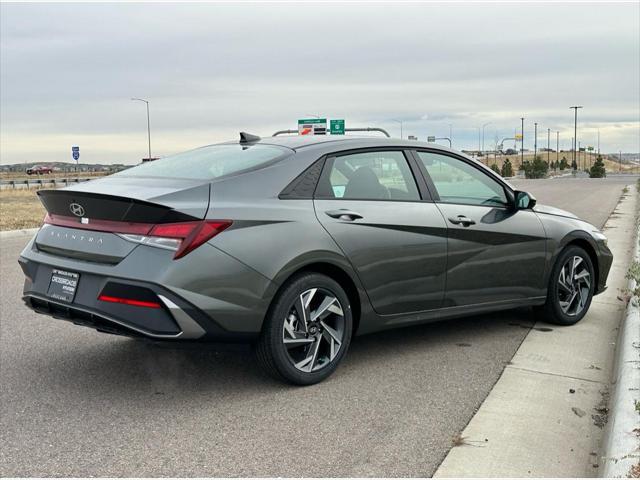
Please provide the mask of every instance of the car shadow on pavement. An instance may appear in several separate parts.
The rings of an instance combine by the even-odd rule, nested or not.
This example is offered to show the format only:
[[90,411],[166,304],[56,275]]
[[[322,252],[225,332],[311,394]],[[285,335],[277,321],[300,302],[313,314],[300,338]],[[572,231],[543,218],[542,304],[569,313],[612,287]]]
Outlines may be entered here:
[[[55,388],[70,388],[77,391],[99,391],[116,399],[151,395],[160,397],[169,395],[187,398],[192,395],[213,394],[217,396],[286,391],[292,388],[273,380],[260,371],[249,346],[210,344],[159,344],[127,338],[103,337],[101,341],[88,344],[81,355],[75,348],[72,355],[80,356],[72,361],[68,358],[48,358],[48,364],[64,363],[65,373],[50,380],[45,376],[37,380],[45,390],[47,381],[55,381]],[[441,365],[445,368],[467,368],[469,364],[495,359],[496,351],[509,344],[503,356],[509,360],[534,322],[533,315],[528,308],[401,328],[354,338],[342,367],[322,385],[371,379],[377,375],[385,376],[390,373],[415,368],[426,372],[435,365]]]

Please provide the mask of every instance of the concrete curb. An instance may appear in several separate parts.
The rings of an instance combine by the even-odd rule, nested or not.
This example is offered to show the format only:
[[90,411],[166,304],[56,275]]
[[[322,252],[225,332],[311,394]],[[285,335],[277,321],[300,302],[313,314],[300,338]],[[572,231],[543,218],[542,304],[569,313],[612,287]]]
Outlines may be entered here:
[[31,228],[29,229],[12,230],[6,231],[0,231],[0,240],[5,239],[14,238],[27,235],[32,235],[37,232],[39,228]]
[[[611,384],[613,389],[609,404],[610,410],[603,443],[601,467],[599,473],[601,477],[609,478],[620,477],[631,477],[631,468],[635,465],[640,465],[640,412],[636,406],[640,399],[640,307],[638,298],[632,298],[628,303],[620,328],[618,338]],[[636,234],[635,252],[634,257],[636,261],[640,261],[640,226]],[[633,290],[636,284],[634,280],[630,278],[628,285],[629,290]]]
[[628,285],[625,275],[636,247],[635,240],[637,232],[636,214],[640,196],[634,189],[624,194],[603,228],[614,256],[606,291],[594,298],[588,313],[578,324],[566,328],[546,323],[539,317],[485,400],[459,436],[462,440],[454,445],[434,474],[435,478],[488,477],[589,477],[597,475],[602,467],[603,445],[615,355],[615,348],[626,307],[618,293]]

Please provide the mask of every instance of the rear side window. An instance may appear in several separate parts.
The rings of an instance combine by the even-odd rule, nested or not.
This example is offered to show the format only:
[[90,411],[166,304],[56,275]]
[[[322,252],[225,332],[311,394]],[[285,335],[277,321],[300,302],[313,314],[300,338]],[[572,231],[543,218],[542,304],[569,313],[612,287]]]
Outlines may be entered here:
[[400,151],[377,151],[340,156],[329,160],[315,196],[326,198],[374,200],[419,200],[420,198],[416,184],[404,154]]
[[293,153],[291,150],[273,145],[248,145],[231,144],[227,145],[215,145],[204,147],[151,161],[126,170],[114,175],[130,177],[152,177],[198,179],[212,179],[255,169],[277,161]]

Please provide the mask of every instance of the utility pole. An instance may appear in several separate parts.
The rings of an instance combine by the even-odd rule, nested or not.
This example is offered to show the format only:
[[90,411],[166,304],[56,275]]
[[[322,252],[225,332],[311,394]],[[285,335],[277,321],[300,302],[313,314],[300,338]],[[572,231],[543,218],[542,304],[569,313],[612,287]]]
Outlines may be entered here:
[[537,156],[537,127],[538,123],[536,121],[534,124],[534,162]]
[[576,162],[576,166],[577,166],[576,157],[576,146],[578,145],[577,134],[577,113],[578,109],[584,108],[581,106],[573,106],[569,108],[574,110],[574,142],[573,157],[573,161]]
[[600,131],[598,128],[597,133],[597,142],[598,140],[597,146],[597,151],[599,156],[600,154]]
[[151,161],[151,150],[150,129],[150,124],[149,105],[149,101],[144,99],[138,98],[133,98],[130,100],[144,102],[146,105],[147,116],[148,136],[148,160]]
[[452,124],[449,124],[449,132],[450,146],[451,148],[452,140]]
[[548,134],[547,151],[547,163],[549,166],[550,158],[550,128],[548,128]]
[[556,150],[557,154],[556,159],[556,167],[558,166],[559,158],[559,131],[556,131],[557,141],[557,146]]
[[525,117],[521,117],[521,137],[522,135],[521,142],[521,168],[522,168],[524,161],[524,121]]
[[620,150],[619,155],[619,172],[621,173],[622,157],[622,153]]

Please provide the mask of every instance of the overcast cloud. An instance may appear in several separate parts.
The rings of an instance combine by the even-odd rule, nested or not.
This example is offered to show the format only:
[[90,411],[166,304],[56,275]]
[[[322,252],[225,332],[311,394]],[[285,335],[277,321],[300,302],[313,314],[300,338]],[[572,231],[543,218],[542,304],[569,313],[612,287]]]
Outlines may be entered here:
[[399,136],[398,118],[404,120],[404,134],[447,136],[452,123],[454,148],[478,148],[478,126],[487,123],[485,144],[512,135],[525,115],[525,147],[533,148],[533,121],[539,124],[539,146],[546,146],[546,129],[560,130],[561,148],[570,146],[573,129],[572,105],[581,104],[579,138],[583,146],[596,144],[600,128],[602,151],[640,152],[640,3],[620,4],[398,4],[332,4],[304,6],[299,3],[266,5],[250,4],[1,4],[1,163],[68,161],[72,144],[80,145],[83,162],[137,163],[146,153],[146,116],[143,103],[130,101],[131,96],[150,99],[153,155],[163,155],[236,137],[240,129],[266,136],[279,129],[296,127],[296,120],[310,114],[346,119],[347,126],[380,126]]

